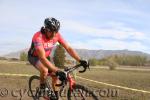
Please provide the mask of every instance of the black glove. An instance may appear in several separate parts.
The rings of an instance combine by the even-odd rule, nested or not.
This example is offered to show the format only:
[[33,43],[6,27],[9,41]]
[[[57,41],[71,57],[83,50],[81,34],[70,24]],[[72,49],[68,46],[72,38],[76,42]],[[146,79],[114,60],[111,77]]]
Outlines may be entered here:
[[85,68],[89,67],[88,66],[88,62],[84,60],[81,60],[79,61],[82,67],[83,66]]
[[66,81],[67,80],[67,76],[66,76],[65,72],[59,70],[56,72],[56,76],[58,76],[59,80],[62,81]]

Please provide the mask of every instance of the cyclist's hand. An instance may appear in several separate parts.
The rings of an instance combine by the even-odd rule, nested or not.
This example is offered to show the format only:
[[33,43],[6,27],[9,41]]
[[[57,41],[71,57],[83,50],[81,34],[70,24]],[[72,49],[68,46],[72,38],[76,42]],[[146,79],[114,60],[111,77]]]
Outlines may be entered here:
[[87,68],[89,66],[87,61],[85,60],[81,60],[79,61],[82,67],[83,66],[85,68]]
[[67,79],[66,73],[62,71],[58,70],[56,73],[56,75],[59,79],[61,81],[66,81]]

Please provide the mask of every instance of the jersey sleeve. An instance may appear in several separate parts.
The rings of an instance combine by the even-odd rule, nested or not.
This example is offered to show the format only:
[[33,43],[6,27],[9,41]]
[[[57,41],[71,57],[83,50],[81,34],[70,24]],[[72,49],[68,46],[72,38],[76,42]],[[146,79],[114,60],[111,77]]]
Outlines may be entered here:
[[61,44],[65,44],[66,42],[63,37],[62,37],[60,33],[58,33],[58,42]]
[[43,49],[43,43],[41,42],[43,42],[41,38],[39,37],[33,40],[33,41],[35,49],[41,48],[42,47]]

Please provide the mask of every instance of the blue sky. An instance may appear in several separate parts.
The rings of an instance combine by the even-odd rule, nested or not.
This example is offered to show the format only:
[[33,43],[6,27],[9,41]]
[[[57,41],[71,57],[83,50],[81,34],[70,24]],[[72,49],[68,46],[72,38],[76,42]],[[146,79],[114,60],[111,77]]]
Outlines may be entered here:
[[0,55],[6,54],[10,52],[13,52],[30,47],[31,40],[34,33],[40,30],[41,26],[43,26],[43,22],[46,17],[55,17],[61,22],[61,26],[60,31],[62,35],[69,44],[74,48],[96,49],[113,50],[120,50],[124,49],[140,51],[150,53],[150,41],[149,37],[150,37],[149,31],[150,23],[150,0],[56,0],[0,0],[0,36],[1,34],[0,41]]

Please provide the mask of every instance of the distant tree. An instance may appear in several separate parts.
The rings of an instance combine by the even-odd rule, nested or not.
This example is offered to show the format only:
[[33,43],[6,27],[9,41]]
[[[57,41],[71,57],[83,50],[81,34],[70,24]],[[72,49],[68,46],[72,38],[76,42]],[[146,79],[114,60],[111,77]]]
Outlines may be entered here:
[[118,63],[116,61],[116,56],[114,55],[109,57],[108,57],[106,61],[107,63],[106,64],[109,68],[111,70],[115,70],[116,68],[117,66],[118,68]]
[[105,59],[108,59],[106,60],[111,59],[119,65],[132,66],[144,66],[146,64],[148,60],[147,61],[147,57],[143,56],[135,55],[112,55],[114,56],[110,56]]
[[89,58],[89,62],[91,66],[96,66],[98,64],[98,60],[94,58],[90,59]]
[[19,61],[19,59],[17,58],[9,58],[10,61]]
[[63,47],[61,46],[63,45],[58,45],[55,51],[54,55],[54,59],[52,60],[54,60],[54,64],[58,67],[63,68],[64,67],[65,59],[65,51]]
[[98,63],[97,64],[101,66],[103,66],[107,65],[107,59],[103,58],[104,59],[98,59]]
[[6,60],[8,59],[4,57],[0,57],[0,60]]
[[21,52],[20,55],[20,60],[23,61],[27,61],[27,54],[25,52]]

